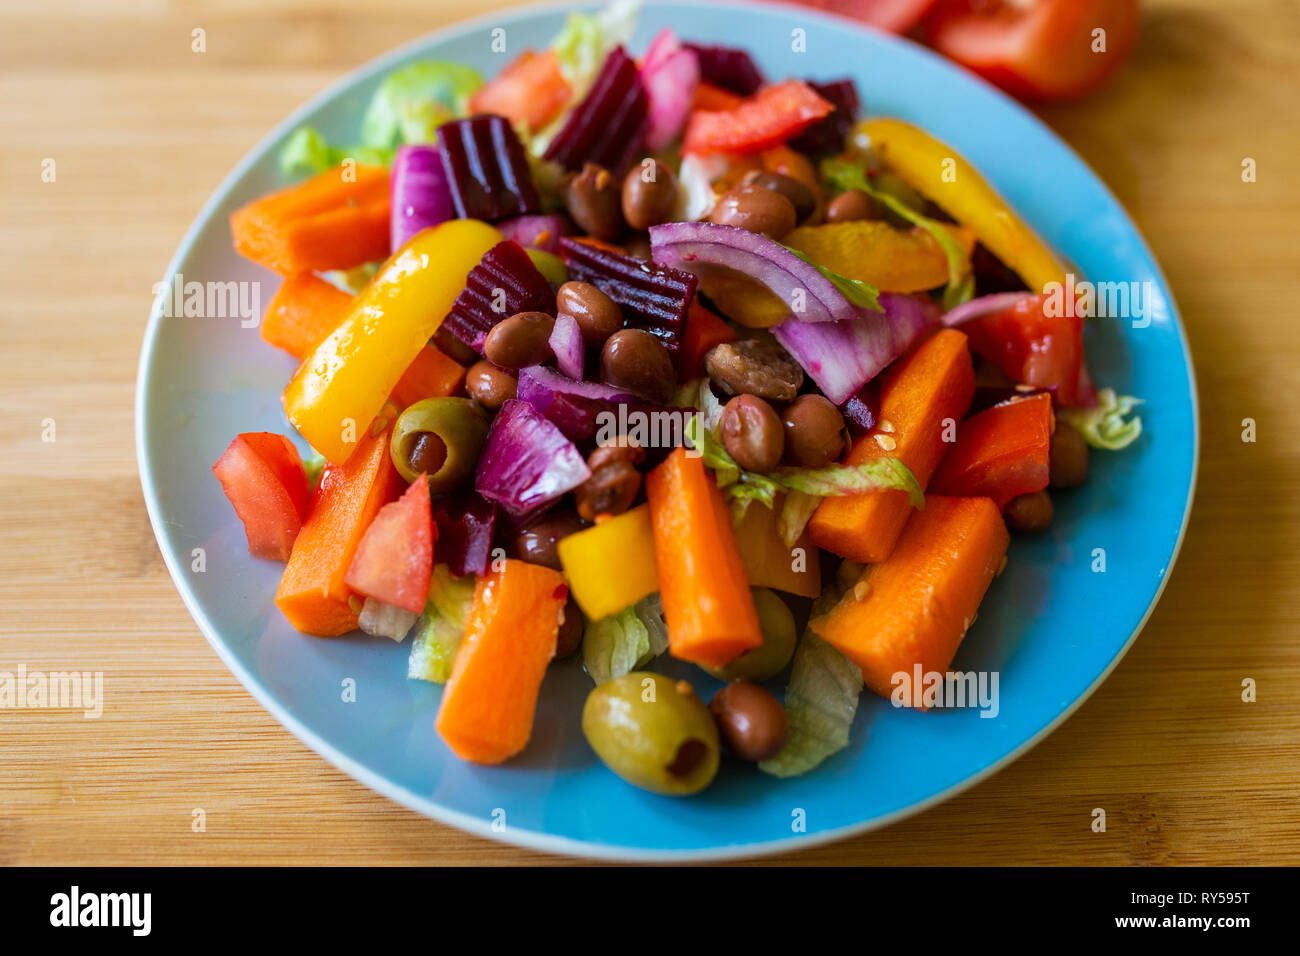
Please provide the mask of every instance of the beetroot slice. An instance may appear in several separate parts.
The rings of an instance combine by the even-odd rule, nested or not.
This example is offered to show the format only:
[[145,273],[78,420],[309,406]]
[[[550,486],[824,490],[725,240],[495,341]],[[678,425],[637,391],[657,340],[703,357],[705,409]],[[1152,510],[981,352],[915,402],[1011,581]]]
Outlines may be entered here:
[[437,131],[437,139],[458,218],[473,218],[491,222],[541,211],[540,197],[531,173],[523,146],[508,120],[500,116],[483,114],[442,124]]
[[549,283],[536,267],[523,248],[512,240],[504,240],[492,248],[468,274],[466,284],[439,328],[439,335],[450,335],[481,355],[487,334],[497,323],[519,312],[534,311],[555,314],[556,296]]
[[464,491],[433,503],[433,515],[438,531],[435,547],[435,561],[449,565],[451,572],[458,576],[470,573],[483,574],[487,572],[498,514],[497,505],[472,492]]
[[813,90],[833,105],[835,109],[791,141],[789,145],[796,150],[816,156],[840,152],[844,148],[846,139],[858,115],[860,103],[855,83],[850,77],[821,83],[808,81]]
[[687,311],[699,281],[694,275],[653,262],[621,254],[584,242],[567,237],[560,240],[561,253],[567,264],[571,279],[591,283],[606,293],[621,309],[629,328],[637,328],[655,335],[673,356],[677,353]]
[[577,170],[586,162],[599,164],[616,173],[621,172],[635,156],[642,144],[648,123],[648,100],[637,65],[619,45],[608,56],[589,93],[574,110],[546,150],[545,158],[557,162],[567,170]]
[[684,47],[696,53],[699,60],[701,80],[742,96],[750,96],[766,82],[763,76],[746,50],[719,45],[700,45],[687,43]]

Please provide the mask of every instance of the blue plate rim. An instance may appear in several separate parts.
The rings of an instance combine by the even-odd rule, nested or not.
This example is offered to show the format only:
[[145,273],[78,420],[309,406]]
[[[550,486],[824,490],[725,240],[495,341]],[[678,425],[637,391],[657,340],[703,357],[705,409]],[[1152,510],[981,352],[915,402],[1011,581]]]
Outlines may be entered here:
[[[255,676],[239,663],[200,606],[175,555],[166,525],[162,520],[145,433],[147,382],[161,319],[159,302],[152,307],[138,362],[134,408],[136,456],[148,516],[167,570],[189,613],[216,654],[247,691],[291,734],[341,771],[405,808],[485,839],[542,852],[597,860],[654,863],[687,863],[749,859],[816,847],[882,828],[944,802],[1005,768],[1050,735],[1088,700],[1124,658],[1156,608],[1168,584],[1185,540],[1199,476],[1201,437],[1199,394],[1191,350],[1176,300],[1158,260],[1125,207],[1077,151],[1031,111],[990,84],[913,41],[844,17],[796,4],[765,1],[763,5],[841,29],[859,30],[903,44],[998,98],[1063,147],[1119,210],[1124,222],[1150,260],[1169,304],[1188,375],[1193,442],[1190,480],[1179,531],[1158,586],[1142,616],[1120,650],[1091,685],[1036,734],[985,767],[948,788],[898,810],[846,826],[775,840],[710,848],[658,850],[596,843],[513,827],[497,832],[488,821],[456,811],[400,787],[350,758],[296,719]],[[225,177],[199,211],[168,264],[164,280],[170,283],[218,208],[265,152],[321,104],[422,48],[490,24],[496,26],[530,15],[591,9],[601,4],[548,2],[509,8],[458,21],[407,41],[353,69],[305,101],[258,140]],[[706,0],[700,5],[753,12],[753,5],[735,0]],[[643,8],[662,5],[654,0],[644,0]]]

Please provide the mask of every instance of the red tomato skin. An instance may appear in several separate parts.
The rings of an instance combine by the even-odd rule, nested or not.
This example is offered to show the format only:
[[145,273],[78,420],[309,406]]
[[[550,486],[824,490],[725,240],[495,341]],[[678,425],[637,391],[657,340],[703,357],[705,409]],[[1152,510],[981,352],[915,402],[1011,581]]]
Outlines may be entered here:
[[1058,406],[1078,405],[1083,362],[1082,319],[1072,309],[1069,314],[1050,316],[1043,311],[1047,296],[1039,295],[1024,300],[1007,309],[975,319],[962,326],[975,353],[995,365],[1015,382],[1043,389],[1052,389]]
[[357,593],[418,614],[424,610],[432,569],[435,534],[427,479],[422,473],[397,501],[385,505],[376,515],[360,542],[345,579],[346,585]]
[[287,561],[309,507],[310,495],[306,473],[297,450],[286,437],[272,433],[244,433],[235,438],[212,468],[214,473],[244,526],[250,553],[257,557]]
[[[1087,94],[1104,83],[1133,51],[1139,30],[1140,12],[1137,0],[1042,0],[1024,10],[1000,0],[938,0],[923,22],[923,35],[937,50],[1012,95],[1027,102],[1049,102],[1072,99]],[[1095,29],[1105,29],[1106,52],[1093,52]]]
[[861,21],[882,30],[899,34],[907,32],[920,21],[936,0],[793,0],[802,5],[824,10]]
[[989,497],[1002,509],[1013,497],[1041,490],[1048,486],[1050,475],[1049,451],[1053,424],[1052,400],[1045,392],[1030,397],[1012,400],[992,407],[963,421],[958,428],[956,443],[947,451],[927,490],[935,494],[963,497]]
[[731,110],[715,112],[709,111],[693,111],[688,120],[682,148],[683,153],[753,152],[777,145],[794,136],[831,112],[834,107],[805,83],[794,79],[761,89]]

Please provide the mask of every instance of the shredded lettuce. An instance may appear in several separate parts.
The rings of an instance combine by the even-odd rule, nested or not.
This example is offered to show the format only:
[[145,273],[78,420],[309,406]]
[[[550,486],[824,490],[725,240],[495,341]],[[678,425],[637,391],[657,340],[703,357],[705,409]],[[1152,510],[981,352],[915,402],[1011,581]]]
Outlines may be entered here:
[[337,166],[347,159],[352,159],[359,163],[369,165],[390,165],[393,158],[391,149],[378,149],[366,146],[336,147],[328,143],[319,131],[312,127],[304,126],[294,131],[281,149],[279,156],[280,171],[287,177],[298,178],[315,175]]
[[850,731],[864,684],[860,668],[841,653],[810,630],[806,630],[794,655],[790,679],[783,700],[789,723],[789,734],[783,747],[775,756],[758,764],[762,771],[780,777],[796,776],[811,770],[848,744]]
[[619,613],[588,622],[585,628],[582,645],[584,666],[589,676],[598,684],[634,671],[666,651],[668,646],[668,635],[659,594],[655,593],[630,606]]
[[359,294],[369,282],[382,264],[381,262],[370,262],[345,270],[333,270],[323,273],[322,277],[340,289],[353,295]]
[[437,126],[467,112],[469,98],[484,82],[477,70],[459,63],[444,61],[418,61],[391,73],[377,89],[363,117],[361,139],[362,145],[388,151],[402,143],[425,143],[433,141]]
[[388,604],[373,597],[366,597],[359,616],[359,626],[362,631],[370,635],[387,637],[398,643],[403,641],[417,620],[417,615],[411,611]]
[[450,677],[457,649],[463,637],[475,591],[476,582],[474,575],[454,576],[446,564],[438,564],[434,567],[424,613],[415,621],[414,638],[408,661],[408,678],[443,683]]
[[930,233],[944,251],[948,266],[948,283],[943,294],[943,307],[949,310],[971,299],[974,294],[974,279],[969,257],[964,249],[941,222],[916,212],[894,196],[877,188],[871,184],[861,164],[845,158],[828,158],[821,164],[821,174],[831,185],[841,190],[859,189],[881,202],[897,215]]
[[1139,415],[1127,418],[1143,400],[1130,396],[1118,396],[1113,389],[1103,388],[1097,393],[1098,405],[1090,408],[1080,407],[1061,408],[1057,414],[1080,431],[1087,444],[1100,449],[1120,450],[1133,443],[1142,434],[1142,421]]
[[319,484],[322,473],[327,460],[318,452],[312,449],[312,454],[302,461],[307,476],[309,489],[314,492]]
[[839,290],[849,302],[856,306],[877,311],[883,311],[878,301],[878,289],[864,280],[852,279],[814,261],[801,251],[785,246],[785,248],[800,259],[812,265]]

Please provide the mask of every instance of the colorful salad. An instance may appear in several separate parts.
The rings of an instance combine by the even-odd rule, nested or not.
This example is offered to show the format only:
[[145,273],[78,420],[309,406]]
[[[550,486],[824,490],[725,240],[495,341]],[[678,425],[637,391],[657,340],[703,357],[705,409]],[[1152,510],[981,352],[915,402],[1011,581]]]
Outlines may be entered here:
[[[890,698],[900,674],[946,672],[1016,532],[1034,533],[1052,522],[1052,494],[1086,481],[1089,448],[1123,448],[1140,434],[1133,400],[1093,386],[1085,363],[1081,318],[1049,295],[1066,267],[956,152],[900,119],[866,118],[851,78],[768,78],[743,49],[691,43],[663,29],[638,59],[626,49],[635,7],[619,3],[595,15],[574,14],[549,49],[522,51],[490,81],[454,62],[415,62],[385,78],[361,120],[358,144],[339,147],[302,128],[284,146],[283,169],[301,182],[252,202],[230,217],[235,249],[284,278],[259,325],[264,340],[301,360],[282,397],[295,438],[260,431],[237,435],[212,469],[245,528],[252,556],[286,563],[275,601],[293,628],[326,638],[356,630],[410,644],[408,677],[443,684],[435,732],[463,760],[496,765],[528,745],[540,688],[551,662],[577,654],[594,685],[582,709],[582,730],[595,753],[626,781],[662,794],[694,794],[715,778],[723,750],[777,777],[805,773],[846,745],[862,689]],[[709,701],[654,669],[663,655],[696,665],[724,683]]]

